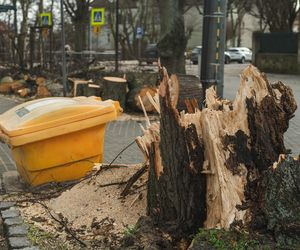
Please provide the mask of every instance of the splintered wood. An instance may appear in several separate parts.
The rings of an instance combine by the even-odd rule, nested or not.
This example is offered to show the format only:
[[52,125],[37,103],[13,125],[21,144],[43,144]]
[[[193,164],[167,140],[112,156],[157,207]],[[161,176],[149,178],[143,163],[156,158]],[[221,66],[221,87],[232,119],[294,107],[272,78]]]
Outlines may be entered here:
[[[144,135],[137,138],[136,140],[150,166],[148,193],[148,212],[160,222],[173,220],[177,221],[179,227],[184,227],[188,229],[201,226],[208,228],[229,228],[233,222],[239,221],[245,224],[250,224],[256,211],[259,207],[260,178],[265,170],[272,166],[280,154],[285,153],[283,135],[288,127],[288,123],[297,107],[291,89],[280,82],[272,84],[253,66],[248,66],[242,73],[240,86],[234,101],[224,100],[218,98],[213,87],[206,91],[206,107],[201,110],[197,109],[197,104],[187,101],[189,114],[175,110],[178,97],[178,82],[175,76],[169,77],[165,69],[160,67],[161,81],[157,97],[151,98],[151,103],[160,113],[160,123],[149,123],[144,130]],[[155,180],[151,180],[151,170],[155,175]]]

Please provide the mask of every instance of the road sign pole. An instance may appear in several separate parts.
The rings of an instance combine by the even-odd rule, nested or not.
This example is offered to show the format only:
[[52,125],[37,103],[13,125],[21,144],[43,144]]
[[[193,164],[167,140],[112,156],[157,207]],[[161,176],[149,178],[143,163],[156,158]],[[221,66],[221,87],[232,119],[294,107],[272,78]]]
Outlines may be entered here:
[[217,88],[217,94],[219,97],[223,97],[224,71],[224,62],[225,40],[226,26],[225,28],[227,0],[205,0],[204,5],[203,28],[202,50],[201,71],[201,81],[203,88],[203,94],[205,100],[205,93],[206,89],[215,84]]
[[63,4],[63,0],[60,0],[61,18],[61,37],[62,43],[61,47],[62,51],[62,73],[63,91],[63,95],[66,96],[67,90],[67,79],[66,66],[66,62],[65,45],[65,38],[64,21],[64,17]]
[[118,53],[119,47],[118,49],[119,41],[119,0],[116,0],[115,10],[116,14],[115,35],[116,33],[115,42],[115,72],[118,72],[118,65],[119,67],[118,62],[119,64],[118,59]]

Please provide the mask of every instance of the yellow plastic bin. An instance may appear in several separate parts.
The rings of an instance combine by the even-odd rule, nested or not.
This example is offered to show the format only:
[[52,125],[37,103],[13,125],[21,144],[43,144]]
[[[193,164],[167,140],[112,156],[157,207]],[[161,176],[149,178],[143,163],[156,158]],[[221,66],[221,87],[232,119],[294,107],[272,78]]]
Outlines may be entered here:
[[105,127],[108,122],[116,119],[121,110],[118,102],[110,101],[112,100],[103,101],[95,97],[77,97],[75,98],[48,98],[27,102],[17,106],[6,112],[0,116],[0,139],[4,141],[11,147],[13,156],[20,174],[28,183],[34,186],[50,182],[59,182],[78,179],[84,176],[93,167],[94,162],[102,162]]

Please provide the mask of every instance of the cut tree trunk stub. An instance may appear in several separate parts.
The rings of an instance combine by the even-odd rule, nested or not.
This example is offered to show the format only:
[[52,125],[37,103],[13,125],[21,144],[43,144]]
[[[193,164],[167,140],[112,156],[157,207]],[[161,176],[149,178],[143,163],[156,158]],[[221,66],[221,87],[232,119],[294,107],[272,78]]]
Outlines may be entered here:
[[119,101],[121,107],[124,109],[126,104],[127,83],[127,80],[123,78],[115,77],[104,77],[103,88],[102,96],[103,100],[111,99],[117,101]]
[[168,222],[174,222],[176,227],[188,232],[195,232],[196,228],[202,225],[206,228],[228,228],[237,222],[247,227],[257,223],[256,219],[261,216],[264,205],[262,197],[264,196],[262,185],[266,170],[270,168],[280,155],[286,152],[283,140],[283,134],[287,130],[289,121],[297,107],[291,89],[282,83],[270,84],[265,77],[253,66],[248,66],[241,75],[241,83],[234,102],[218,99],[213,88],[206,90],[206,108],[190,114],[178,113],[173,100],[177,100],[176,91],[172,92],[172,87],[175,78],[169,78],[166,70],[162,68],[160,73],[162,77],[159,92],[160,116],[160,124],[150,124],[144,132],[144,136],[137,138],[138,145],[149,160],[150,165],[148,189],[148,213],[162,225]]

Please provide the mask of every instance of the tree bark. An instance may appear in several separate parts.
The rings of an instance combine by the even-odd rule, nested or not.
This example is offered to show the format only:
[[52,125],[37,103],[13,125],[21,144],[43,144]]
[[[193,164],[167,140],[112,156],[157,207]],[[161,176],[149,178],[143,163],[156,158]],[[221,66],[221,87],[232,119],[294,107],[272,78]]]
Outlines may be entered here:
[[86,27],[87,25],[85,21],[85,17],[84,19],[79,19],[74,21],[75,33],[75,51],[80,52],[81,52],[87,48],[86,43]]
[[286,157],[282,155],[279,159],[279,161],[274,164],[273,167],[268,169],[263,182],[264,193],[263,200],[264,205],[263,208],[267,222],[268,229],[274,231],[275,238],[283,245],[291,243],[299,247],[300,237],[300,164],[299,157],[295,159],[289,156]]

